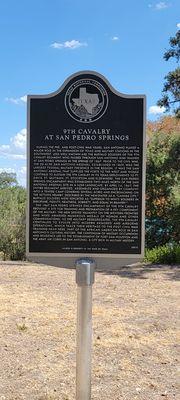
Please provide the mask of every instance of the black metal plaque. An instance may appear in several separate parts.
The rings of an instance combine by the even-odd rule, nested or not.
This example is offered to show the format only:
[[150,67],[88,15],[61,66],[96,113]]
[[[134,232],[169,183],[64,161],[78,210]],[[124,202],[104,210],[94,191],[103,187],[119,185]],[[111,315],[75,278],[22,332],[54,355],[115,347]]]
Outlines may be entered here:
[[74,75],[67,80],[59,91],[47,96],[28,96],[29,164],[28,162],[29,176],[28,249],[28,254],[56,253],[61,254],[113,255],[142,254],[144,227],[144,180],[143,176],[144,142],[144,108],[145,96],[141,95],[131,96],[121,94],[111,87],[105,78],[95,72],[82,72]]

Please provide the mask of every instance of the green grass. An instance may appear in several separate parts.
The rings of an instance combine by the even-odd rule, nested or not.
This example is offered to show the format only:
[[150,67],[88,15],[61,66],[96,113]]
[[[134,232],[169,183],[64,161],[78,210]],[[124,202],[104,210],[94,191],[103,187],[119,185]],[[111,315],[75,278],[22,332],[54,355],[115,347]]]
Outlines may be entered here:
[[167,244],[165,245],[156,247],[152,249],[147,249],[145,255],[145,262],[149,262],[159,264],[180,264],[180,245],[176,244]]

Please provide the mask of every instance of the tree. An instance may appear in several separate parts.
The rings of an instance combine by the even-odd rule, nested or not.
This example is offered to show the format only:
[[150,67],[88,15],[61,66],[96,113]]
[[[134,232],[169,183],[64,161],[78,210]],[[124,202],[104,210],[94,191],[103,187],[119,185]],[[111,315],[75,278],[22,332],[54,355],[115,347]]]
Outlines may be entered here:
[[170,135],[173,133],[175,133],[180,135],[180,119],[175,118],[174,116],[168,115],[163,115],[163,116],[154,121],[147,121],[147,134],[149,139],[151,139],[154,134],[162,132],[165,135]]
[[16,174],[14,173],[9,173],[5,171],[0,173],[0,189],[2,189],[7,188],[12,186],[17,185],[17,183]]
[[[165,76],[165,80],[162,92],[162,97],[157,103],[160,107],[164,106],[166,110],[166,111],[170,111],[171,108],[177,118],[180,118],[180,67],[178,66],[174,71],[171,71]],[[180,55],[180,30],[178,30],[175,36],[170,38],[169,42],[170,44],[170,48],[164,54],[164,58],[167,62],[171,57],[175,59],[177,63],[179,63]]]
[[0,250],[3,254],[3,259],[9,258],[14,259],[23,259],[25,256],[25,212],[26,196],[26,192],[24,188],[17,185],[16,175],[14,174],[2,173],[4,174],[0,174]]
[[147,163],[146,186],[146,244],[149,249],[158,245],[162,245],[173,240],[177,242],[179,238],[178,215],[180,215],[180,197],[178,189],[179,177],[179,167],[178,154],[180,154],[180,137],[176,131],[164,132],[161,130],[153,132],[150,137],[150,141],[147,150]]
[[174,56],[178,63],[179,62],[180,56],[180,30],[178,30],[175,36],[170,38],[169,42],[171,46],[169,50],[167,50],[164,54],[164,58],[167,62],[172,56],[173,58]]

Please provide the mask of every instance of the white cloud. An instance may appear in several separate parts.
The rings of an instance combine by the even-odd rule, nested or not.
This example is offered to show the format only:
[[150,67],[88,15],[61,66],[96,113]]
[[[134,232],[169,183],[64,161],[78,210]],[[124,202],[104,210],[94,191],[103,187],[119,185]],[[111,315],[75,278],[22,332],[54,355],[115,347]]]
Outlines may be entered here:
[[17,105],[27,103],[27,95],[25,95],[19,98],[7,97],[6,96],[5,101],[6,101]]
[[58,42],[55,42],[53,43],[49,46],[55,49],[60,49],[64,47],[64,45]]
[[23,175],[23,177],[26,173],[26,169],[27,170],[26,166],[24,166],[19,169],[19,174]]
[[163,1],[161,1],[157,3],[153,5],[154,4],[149,4],[148,7],[151,8],[156,9],[154,10],[160,11],[169,7],[170,7],[170,4]]
[[165,2],[158,2],[160,3],[156,3],[155,8],[156,10],[160,10],[168,8],[170,6]]
[[21,184],[19,185],[26,186],[26,173],[27,169],[26,166],[22,166],[21,168],[17,170],[17,176],[18,182]]
[[87,43],[85,42],[81,42],[78,40],[74,40],[74,39],[70,41],[66,41],[62,43],[56,42],[53,43],[49,46],[55,49],[61,49],[65,48],[70,49],[76,49],[83,46],[87,46]]
[[165,108],[164,106],[162,107],[155,105],[154,106],[150,106],[149,109],[149,114],[155,114],[153,115],[161,114],[165,112]]
[[25,103],[27,103],[27,95],[23,95],[25,96],[20,97],[20,100]]
[[20,131],[13,137],[10,139],[10,143],[8,144],[4,144],[0,145],[0,156],[1,158],[12,159],[26,159],[26,130],[25,128]]
[[177,28],[180,29],[180,23],[177,23]]
[[26,147],[26,130],[25,128],[23,129],[19,132],[11,139],[11,143],[17,148],[22,150],[25,151]]
[[119,37],[117,36],[113,36],[111,40],[114,41],[118,41],[119,39]]
[[8,168],[4,167],[6,168],[0,168],[0,173],[4,172],[11,173],[15,173],[15,169],[14,168],[6,167]]
[[18,103],[19,105],[19,99],[17,98],[10,97],[6,97],[5,100],[6,101],[17,105]]

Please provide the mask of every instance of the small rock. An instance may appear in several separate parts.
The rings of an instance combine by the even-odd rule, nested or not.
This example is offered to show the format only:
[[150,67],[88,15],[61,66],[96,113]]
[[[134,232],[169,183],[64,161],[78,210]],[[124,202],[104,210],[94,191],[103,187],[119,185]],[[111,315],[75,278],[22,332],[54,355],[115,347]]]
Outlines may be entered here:
[[167,391],[166,391],[160,395],[163,397],[166,397],[167,395]]
[[156,386],[152,383],[151,382],[149,386],[152,388],[154,388]]

